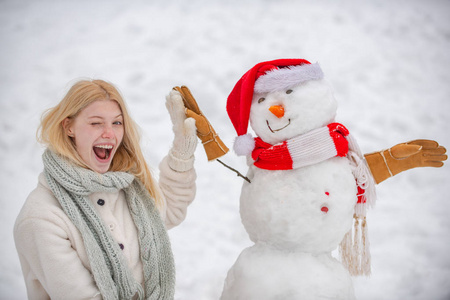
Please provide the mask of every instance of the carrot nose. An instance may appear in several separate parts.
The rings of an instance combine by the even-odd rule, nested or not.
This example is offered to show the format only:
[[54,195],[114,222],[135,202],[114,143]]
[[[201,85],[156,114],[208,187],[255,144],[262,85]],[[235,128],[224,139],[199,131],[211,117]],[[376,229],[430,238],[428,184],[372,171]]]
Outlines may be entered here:
[[276,117],[280,118],[283,117],[285,112],[284,111],[284,107],[280,105],[274,105],[269,108],[269,111],[273,113]]

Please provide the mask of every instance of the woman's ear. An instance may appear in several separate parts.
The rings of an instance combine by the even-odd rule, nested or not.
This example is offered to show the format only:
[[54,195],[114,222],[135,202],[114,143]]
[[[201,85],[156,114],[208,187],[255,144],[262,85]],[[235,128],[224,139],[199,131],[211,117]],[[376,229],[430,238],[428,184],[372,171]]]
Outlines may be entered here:
[[67,118],[62,121],[62,125],[65,131],[66,135],[68,135],[70,137],[74,137],[74,134],[71,127],[71,119],[69,118]]

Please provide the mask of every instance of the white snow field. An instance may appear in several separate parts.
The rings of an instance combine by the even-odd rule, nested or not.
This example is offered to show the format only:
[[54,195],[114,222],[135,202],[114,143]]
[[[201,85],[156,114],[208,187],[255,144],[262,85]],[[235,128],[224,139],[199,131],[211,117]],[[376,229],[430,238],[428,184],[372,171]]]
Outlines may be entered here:
[[[349,128],[365,153],[383,149],[401,142],[419,138],[435,139],[450,149],[449,119],[450,111],[450,2],[435,0],[348,1],[192,0],[119,1],[55,0],[25,1],[1,0],[0,5],[0,237],[0,300],[26,299],[26,291],[12,235],[14,221],[29,192],[36,186],[38,174],[42,171],[41,155],[44,149],[36,142],[35,135],[41,113],[58,102],[73,82],[81,78],[101,78],[115,83],[126,98],[133,117],[140,124],[143,134],[142,146],[156,175],[158,163],[168,151],[172,140],[170,119],[164,105],[166,95],[174,85],[188,85],[203,111],[227,145],[232,148],[235,132],[225,110],[227,96],[239,78],[256,63],[279,58],[303,58],[320,63],[326,77],[334,87],[339,106],[337,120]],[[446,190],[450,184],[450,166],[437,169],[417,169],[403,173],[378,185],[378,204],[369,213],[368,221],[372,255],[372,276],[368,278],[353,278],[357,299],[450,299],[450,197]],[[198,193],[184,223],[170,232],[177,268],[176,299],[210,300],[219,299],[227,272],[243,249],[251,245],[239,217],[239,198],[242,179],[216,162],[208,162],[200,144],[195,154],[198,177]],[[242,172],[246,172],[245,159],[230,152],[222,160]]]

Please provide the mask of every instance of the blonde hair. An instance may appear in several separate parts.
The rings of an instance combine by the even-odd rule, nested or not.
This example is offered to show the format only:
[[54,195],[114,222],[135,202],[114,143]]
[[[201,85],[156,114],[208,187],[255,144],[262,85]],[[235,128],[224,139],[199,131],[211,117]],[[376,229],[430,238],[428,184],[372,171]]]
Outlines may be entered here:
[[128,112],[125,102],[117,89],[110,83],[100,80],[82,80],[77,82],[73,85],[59,104],[48,110],[42,115],[41,122],[37,132],[38,141],[50,148],[53,151],[65,157],[77,165],[87,168],[89,168],[80,157],[73,141],[66,133],[63,126],[63,122],[66,118],[73,119],[86,107],[95,101],[102,100],[109,100],[117,102],[123,115],[124,133],[123,139],[113,158],[109,171],[119,171],[128,172],[132,174],[140,180],[153,198],[158,206],[162,206],[160,193],[156,182],[152,175],[143,155],[140,145],[140,135],[137,124],[133,121]]

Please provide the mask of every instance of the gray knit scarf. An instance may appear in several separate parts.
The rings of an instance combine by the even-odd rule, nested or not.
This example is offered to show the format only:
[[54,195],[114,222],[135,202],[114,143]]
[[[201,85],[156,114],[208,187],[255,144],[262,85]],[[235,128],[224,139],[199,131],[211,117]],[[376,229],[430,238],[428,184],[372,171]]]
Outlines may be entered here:
[[[141,182],[132,175],[124,172],[108,172],[103,175],[84,168],[76,166],[50,150],[46,150],[43,155],[44,168],[47,181],[53,193],[70,219],[81,233],[89,260],[94,279],[104,299],[131,299],[137,293],[140,299],[164,300],[173,299],[175,286],[175,272],[173,256],[168,234],[153,200]],[[141,257],[144,273],[145,289],[135,280],[118,244],[113,238],[100,217],[94,206],[88,197],[91,193],[100,192],[115,192],[121,189],[125,192],[127,203],[138,232]]]

